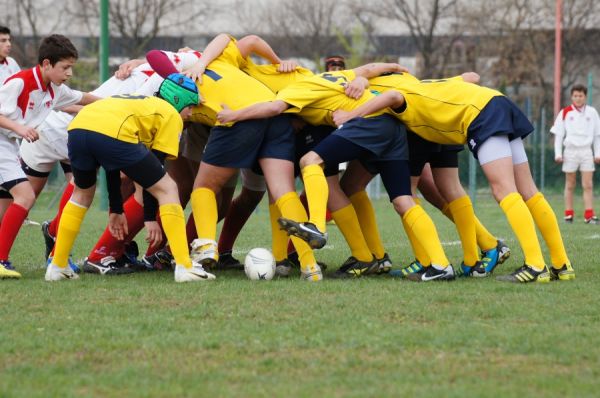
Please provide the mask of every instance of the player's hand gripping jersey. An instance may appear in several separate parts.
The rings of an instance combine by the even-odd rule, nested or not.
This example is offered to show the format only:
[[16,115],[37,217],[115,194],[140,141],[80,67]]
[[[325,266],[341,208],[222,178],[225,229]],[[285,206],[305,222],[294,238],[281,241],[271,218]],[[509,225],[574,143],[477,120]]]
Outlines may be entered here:
[[[345,85],[356,78],[355,73],[351,69],[342,71],[321,73],[292,84],[281,90],[277,95],[276,99],[283,101],[292,106],[285,112],[296,113],[309,123],[315,125],[326,125],[335,126],[332,116],[333,112],[339,109],[350,111],[364,104],[376,95],[367,89],[360,98],[356,100],[348,97],[345,93]],[[389,112],[388,110],[382,110],[365,117],[377,116]]]
[[167,102],[156,97],[147,97],[136,95],[119,95],[100,100],[84,107],[69,126],[69,130],[82,129],[100,133],[128,143],[141,143],[149,149],[153,149],[163,152],[173,158],[177,158],[179,146],[179,138],[184,125],[179,113]]
[[374,78],[369,80],[371,89],[382,92],[392,89],[399,91],[405,97],[405,106],[395,114],[406,126],[409,130],[430,141],[442,144],[465,144],[467,137],[467,132],[471,123],[492,98],[503,95],[500,91],[465,82],[461,77],[435,80],[419,80],[407,73],[395,73]]

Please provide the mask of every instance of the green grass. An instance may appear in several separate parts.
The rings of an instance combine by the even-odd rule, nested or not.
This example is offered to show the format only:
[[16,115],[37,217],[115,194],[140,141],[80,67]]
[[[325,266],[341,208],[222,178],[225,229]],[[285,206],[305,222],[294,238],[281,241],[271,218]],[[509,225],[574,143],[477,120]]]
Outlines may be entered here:
[[[600,277],[596,269],[600,226],[585,225],[580,221],[572,225],[561,225],[569,254],[577,272],[577,281],[525,286],[501,283],[491,279],[422,284],[377,277],[347,281],[326,280],[319,284],[303,283],[298,279],[251,282],[238,272],[220,273],[216,282],[176,285],[170,273],[137,274],[118,277],[83,276],[79,282],[49,283],[43,282],[43,239],[38,226],[24,226],[13,249],[12,261],[24,276],[20,281],[1,281],[0,337],[0,396],[47,397],[51,396],[146,397],[185,396],[291,396],[318,397],[451,396],[460,397],[597,396],[600,385]],[[383,200],[375,202],[384,242],[396,266],[408,263],[412,258],[400,221],[389,204]],[[480,194],[475,211],[487,227],[510,245],[513,255],[497,272],[505,274],[522,264],[522,255],[497,205]],[[263,204],[238,239],[236,256],[242,258],[251,247],[269,247],[268,212]],[[93,209],[86,219],[73,253],[77,259],[85,256],[105,225],[105,213]],[[458,265],[461,260],[455,229],[442,215],[428,207],[452,261]],[[318,253],[319,259],[330,264],[341,264],[349,254],[336,227],[330,227],[330,243]],[[29,216],[39,222],[51,216],[42,200]],[[552,198],[555,209],[562,209],[560,198]]]

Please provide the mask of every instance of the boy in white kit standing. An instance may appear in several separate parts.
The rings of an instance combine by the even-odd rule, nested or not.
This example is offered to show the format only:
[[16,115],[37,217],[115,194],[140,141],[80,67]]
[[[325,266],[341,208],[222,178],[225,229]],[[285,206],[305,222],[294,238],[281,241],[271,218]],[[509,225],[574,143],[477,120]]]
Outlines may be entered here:
[[20,278],[21,275],[17,272],[9,261],[9,253],[20,228],[35,200],[35,194],[21,167],[19,160],[19,138],[32,142],[40,138],[36,128],[41,124],[52,109],[58,109],[75,104],[85,105],[96,100],[94,96],[70,89],[64,84],[72,75],[72,68],[78,57],[77,51],[69,39],[61,35],[51,35],[42,41],[38,54],[38,65],[34,68],[22,71],[10,77],[0,89],[0,150],[3,155],[0,159],[0,190],[8,191],[13,196],[13,202],[7,209],[0,224],[0,278]]
[[571,95],[572,104],[566,107],[560,111],[550,132],[555,135],[555,161],[562,165],[562,170],[565,174],[565,188],[564,192],[565,204],[565,214],[564,221],[572,223],[574,218],[573,201],[573,195],[576,185],[576,171],[580,170],[583,190],[584,211],[584,222],[590,224],[598,224],[598,219],[594,213],[593,204],[593,175],[595,168],[595,163],[600,163],[600,119],[596,109],[586,104],[587,98],[587,88],[579,84],[572,86]]

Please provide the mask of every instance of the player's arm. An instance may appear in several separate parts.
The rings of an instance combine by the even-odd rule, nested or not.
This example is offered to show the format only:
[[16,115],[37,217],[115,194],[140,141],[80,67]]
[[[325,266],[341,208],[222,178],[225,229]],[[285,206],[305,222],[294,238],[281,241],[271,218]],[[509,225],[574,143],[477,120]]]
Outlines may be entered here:
[[128,227],[126,219],[123,213],[123,205],[120,187],[121,182],[119,170],[112,170],[110,171],[106,170],[106,177],[109,205],[109,222],[108,226],[109,230],[114,237],[119,240],[123,240],[128,233]]
[[197,62],[182,73],[194,80],[198,80],[201,84],[202,75],[209,64],[221,55],[231,40],[230,36],[224,33],[221,33],[214,38],[205,48]]
[[101,98],[89,93],[83,93],[82,99],[76,104],[81,105],[86,105],[94,102],[100,99],[102,99]]
[[123,80],[129,77],[134,69],[147,61],[144,59],[133,59],[128,61],[127,61],[120,65],[117,71],[115,71],[114,75],[118,80]]
[[563,120],[562,118],[563,110],[560,110],[555,120],[554,125],[550,128],[550,133],[554,135],[554,141],[555,163],[562,163],[563,159],[562,157],[563,145],[563,141],[565,134],[565,130]]
[[395,63],[370,63],[353,69],[353,70],[357,77],[360,76],[368,79],[376,77],[386,73],[404,73],[409,72],[407,68],[399,64]]
[[594,117],[592,117],[592,122],[594,126],[593,130],[594,134],[593,145],[593,150],[595,163],[600,163],[600,118],[594,108]]
[[401,109],[405,102],[403,95],[399,92],[394,90],[389,90],[375,97],[352,111],[348,111],[338,110],[333,113],[333,119],[338,127],[347,121],[357,117],[362,117],[379,111],[386,108]]
[[284,73],[291,72],[298,66],[297,62],[290,60],[281,60],[269,44],[262,38],[256,35],[248,35],[239,40],[236,44],[243,58],[247,58],[252,53],[253,53],[267,60],[272,64],[279,64],[278,71]]
[[27,126],[14,121],[10,119],[3,115],[0,115],[0,127],[11,131],[15,133],[24,139],[29,142],[33,142],[39,139],[39,133],[32,127]]
[[289,105],[285,102],[281,100],[276,100],[274,101],[257,103],[242,109],[236,110],[231,109],[225,105],[223,105],[223,109],[217,114],[217,120],[221,123],[226,124],[224,123],[236,122],[246,120],[268,118],[273,117],[282,113],[289,108]]

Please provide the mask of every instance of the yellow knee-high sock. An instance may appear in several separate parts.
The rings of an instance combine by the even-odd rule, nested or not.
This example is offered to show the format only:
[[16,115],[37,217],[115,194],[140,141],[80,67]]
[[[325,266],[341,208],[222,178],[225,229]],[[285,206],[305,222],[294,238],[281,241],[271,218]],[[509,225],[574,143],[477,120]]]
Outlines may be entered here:
[[526,202],[526,204],[549,249],[552,263],[555,268],[560,268],[565,264],[570,264],[564,245],[556,216],[554,212],[542,193],[538,192]]
[[524,254],[526,264],[538,270],[543,270],[545,265],[539,242],[537,237],[533,218],[521,196],[518,193],[514,192],[505,197],[500,203],[500,206],[504,212],[519,242]]
[[[299,198],[296,192],[288,192],[279,198],[275,203],[281,213],[282,217],[288,218],[298,222],[303,222],[307,221],[308,217],[304,208],[301,203]],[[310,265],[314,265],[317,263],[313,252],[309,245],[304,241],[295,237],[291,237],[292,241],[297,252],[302,269],[307,269]]]
[[273,255],[276,261],[283,261],[287,256],[288,236],[286,232],[279,227],[278,220],[281,216],[281,213],[278,208],[275,204],[269,204],[269,210],[271,227],[272,237],[272,249]]
[[441,245],[434,223],[421,206],[415,205],[406,212],[403,217],[407,224],[413,232],[418,241],[427,253],[432,263],[430,264],[444,267],[450,264]]
[[328,195],[328,185],[322,167],[319,165],[308,165],[301,170],[308,203],[310,218],[310,222],[317,226],[318,229],[322,232],[326,232],[326,214]]
[[449,203],[448,207],[453,217],[462,244],[464,264],[468,266],[474,266],[479,259],[477,244],[476,240],[475,217],[471,200],[468,196],[464,196]]
[[450,209],[450,207],[448,203],[446,203],[441,210],[441,211],[448,219],[454,223],[454,220],[453,215]]
[[196,188],[191,195],[191,202],[193,215],[198,237],[204,239],[216,240],[216,233],[218,214],[216,196],[214,192],[207,188]]
[[164,204],[159,207],[159,212],[162,222],[162,226],[169,244],[170,249],[177,265],[182,265],[186,268],[191,268],[192,264],[190,259],[186,236],[186,224],[183,210],[180,204]]
[[407,223],[404,217],[402,217],[402,223],[410,243],[416,260],[423,265],[428,266],[432,263],[426,251],[423,247],[419,242],[412,229]]
[[360,261],[369,262],[373,259],[373,256],[369,249],[359,225],[357,216],[352,204],[348,204],[348,205],[338,210],[331,213],[336,224],[344,236],[351,250],[353,256]]
[[377,224],[373,207],[371,202],[365,190],[353,194],[350,198],[349,198],[355,210],[359,223],[361,229],[370,251],[372,253],[379,259],[385,255],[385,249],[382,242]]
[[81,225],[88,208],[69,200],[65,206],[58,225],[57,235],[52,263],[59,267],[64,268],[68,265],[68,258],[75,240],[80,230]]
[[[475,221],[475,227],[477,244],[480,249],[485,251],[490,250],[496,247],[497,243],[497,238],[490,233],[480,221],[475,214],[474,223]],[[441,211],[447,218],[454,222],[454,218],[450,211],[449,205],[445,204]]]
[[478,247],[482,250],[485,251],[493,249],[497,246],[498,241],[496,237],[489,232],[475,215],[475,223],[477,243]]

